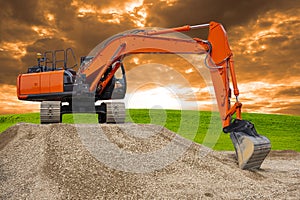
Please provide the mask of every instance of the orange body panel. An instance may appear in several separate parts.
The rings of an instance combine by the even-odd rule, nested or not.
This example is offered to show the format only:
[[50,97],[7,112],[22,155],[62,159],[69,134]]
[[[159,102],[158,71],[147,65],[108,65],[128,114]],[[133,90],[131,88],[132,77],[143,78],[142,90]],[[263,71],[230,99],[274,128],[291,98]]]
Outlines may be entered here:
[[226,32],[221,24],[215,22],[211,22],[210,25],[208,39],[210,42],[212,46],[211,56],[215,63],[218,65],[222,64],[224,61],[232,55],[232,52],[229,45],[227,36]]
[[25,95],[36,94],[41,94],[50,93],[63,92],[63,88],[64,84],[63,80],[64,70],[60,70],[58,71],[45,72],[35,73],[31,73],[19,75],[18,80],[18,95],[19,99],[24,99],[21,97]]
[[40,86],[41,90],[40,93],[49,93],[50,91],[50,77],[49,73],[46,72],[46,75],[45,73],[41,73],[40,76],[40,82],[41,88]]
[[[49,76],[49,87],[50,91],[49,91],[50,93],[59,92],[63,92],[64,81],[63,79],[64,71],[62,70],[60,71],[51,72],[51,74],[47,75],[46,74],[42,74],[42,79],[43,79],[47,76]],[[47,89],[46,87],[45,89]]]
[[40,74],[36,73],[31,73],[33,74],[27,74],[21,75],[20,80],[20,94],[39,94],[40,92]]

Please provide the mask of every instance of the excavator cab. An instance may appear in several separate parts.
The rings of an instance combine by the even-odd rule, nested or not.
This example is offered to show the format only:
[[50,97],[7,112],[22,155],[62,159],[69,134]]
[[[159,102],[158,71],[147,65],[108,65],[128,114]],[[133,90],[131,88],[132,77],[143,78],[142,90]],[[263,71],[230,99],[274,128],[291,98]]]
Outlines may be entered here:
[[124,65],[121,62],[121,65],[119,69],[116,72],[113,78],[114,78],[114,89],[112,93],[111,99],[124,99],[125,97],[127,87],[126,76]]
[[[98,95],[96,95],[96,98],[103,100],[113,99],[111,100],[120,99],[124,99],[126,92],[127,87],[126,76],[126,72],[123,64],[120,60],[115,62],[120,63],[120,65],[118,69],[113,75],[111,79],[106,86],[102,92]],[[79,73],[80,73],[86,69],[93,60],[95,56],[82,56],[80,60],[81,64],[80,65]],[[108,76],[112,71],[113,65],[109,67],[108,68],[101,79],[102,82],[106,80]]]

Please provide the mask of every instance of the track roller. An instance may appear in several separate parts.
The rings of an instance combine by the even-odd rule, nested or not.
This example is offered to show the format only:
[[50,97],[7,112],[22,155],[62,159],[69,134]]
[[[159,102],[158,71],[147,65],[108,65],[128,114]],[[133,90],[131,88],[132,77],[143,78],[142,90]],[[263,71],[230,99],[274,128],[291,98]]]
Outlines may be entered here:
[[125,121],[126,112],[125,109],[125,104],[122,102],[106,102],[101,104],[101,110],[98,114],[98,119],[99,123],[124,123]]
[[40,120],[41,124],[57,123],[61,123],[62,121],[61,106],[61,102],[59,101],[42,101],[40,107]]

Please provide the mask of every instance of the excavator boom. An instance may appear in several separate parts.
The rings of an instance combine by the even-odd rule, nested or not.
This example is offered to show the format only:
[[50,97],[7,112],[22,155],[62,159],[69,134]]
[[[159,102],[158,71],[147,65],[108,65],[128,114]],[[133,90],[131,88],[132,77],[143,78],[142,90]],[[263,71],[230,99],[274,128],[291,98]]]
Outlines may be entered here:
[[[231,122],[231,116],[236,113],[237,115],[237,119],[241,119],[241,108],[242,104],[238,101],[239,92],[234,69],[232,52],[229,46],[226,32],[221,24],[214,22],[208,24],[189,26],[189,25],[181,27],[154,31],[142,31],[117,35],[105,42],[103,46],[94,57],[92,62],[89,65],[82,68],[81,73],[85,75],[87,84],[89,84],[89,90],[92,92],[100,93],[106,85],[105,85],[114,73],[110,73],[111,75],[105,82],[101,81],[101,78],[112,65],[127,55],[132,54],[150,53],[171,54],[208,54],[212,61],[210,69],[212,79],[220,113],[223,123],[223,127],[229,126]],[[200,28],[208,28],[209,28],[208,40],[204,40],[197,38],[191,39],[187,39],[164,37],[161,35],[181,31],[187,31]],[[237,100],[235,105],[231,107],[230,104],[231,91],[229,86],[230,82],[230,77],[234,88],[234,93]],[[115,71],[120,65],[114,65]]]

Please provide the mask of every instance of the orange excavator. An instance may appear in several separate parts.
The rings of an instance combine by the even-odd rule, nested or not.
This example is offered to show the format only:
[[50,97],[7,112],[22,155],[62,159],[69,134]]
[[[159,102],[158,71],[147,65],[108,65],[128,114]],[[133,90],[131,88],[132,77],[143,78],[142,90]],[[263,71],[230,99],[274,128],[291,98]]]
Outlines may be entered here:
[[[260,167],[271,148],[269,139],[258,134],[252,123],[241,118],[241,109],[242,105],[238,98],[239,94],[235,73],[232,52],[229,45],[226,32],[222,25],[216,22],[205,24],[157,30],[143,30],[139,29],[116,35],[103,42],[92,56],[82,57],[79,72],[74,72],[73,67],[67,66],[70,59],[75,59],[72,49],[48,51],[43,54],[38,54],[38,65],[28,68],[28,73],[20,74],[17,79],[17,95],[20,100],[41,101],[40,116],[41,123],[61,123],[62,115],[66,113],[97,113],[99,123],[125,123],[125,106],[123,102],[103,101],[99,106],[95,102],[99,100],[124,99],[126,91],[126,74],[122,61],[127,55],[136,54],[149,54],[153,53],[166,54],[185,54],[206,55],[205,64],[209,70],[213,84],[224,132],[229,133],[234,146],[239,167],[243,169],[256,169]],[[196,38],[179,38],[169,37],[172,33],[188,31],[202,28],[209,28],[207,40]],[[230,81],[237,101],[231,106],[231,96]],[[121,76],[117,78],[116,72],[121,70]],[[232,119],[235,114],[236,118]]]

